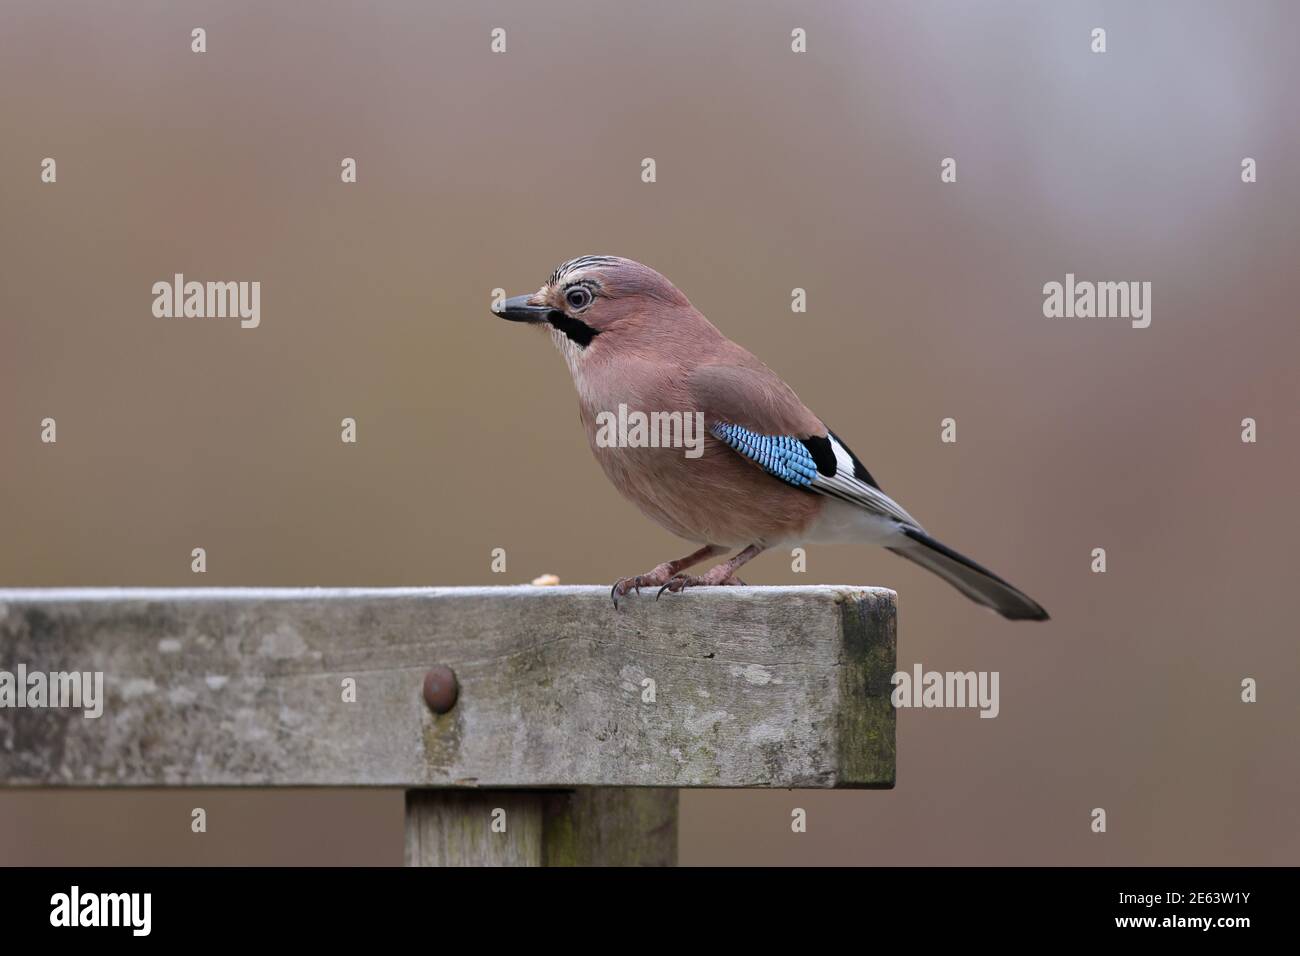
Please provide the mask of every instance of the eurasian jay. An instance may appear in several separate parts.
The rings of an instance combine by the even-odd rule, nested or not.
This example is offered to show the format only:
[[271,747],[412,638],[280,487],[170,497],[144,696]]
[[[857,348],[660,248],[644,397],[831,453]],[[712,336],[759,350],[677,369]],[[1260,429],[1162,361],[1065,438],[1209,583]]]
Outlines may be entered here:
[[[545,327],[567,362],[579,395],[580,417],[597,460],[618,491],[658,524],[701,547],[683,558],[662,563],[646,573],[619,579],[612,588],[612,600],[647,586],[674,593],[695,586],[740,585],[737,569],[768,548],[818,542],[861,542],[881,545],[942,577],[968,597],[1010,619],[1047,620],[1043,607],[996,575],[929,536],[911,515],[884,493],[854,453],[759,359],[721,334],[666,277],[638,262],[613,256],[584,256],[561,264],[537,293],[507,299],[493,308],[503,318]],[[598,440],[602,427],[621,405],[647,415],[681,413],[681,420],[701,421],[707,433],[695,457],[659,442]],[[738,547],[740,553],[699,576],[683,574],[687,568]]]

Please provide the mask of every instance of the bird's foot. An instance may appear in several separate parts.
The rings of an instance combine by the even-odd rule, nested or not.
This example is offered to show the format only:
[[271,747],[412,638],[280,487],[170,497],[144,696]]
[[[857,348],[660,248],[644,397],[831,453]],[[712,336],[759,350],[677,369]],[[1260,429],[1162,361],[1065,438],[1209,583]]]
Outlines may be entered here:
[[611,589],[611,598],[616,610],[620,598],[633,591],[639,594],[642,587],[650,588],[664,585],[672,576],[673,570],[669,563],[664,563],[647,573],[618,579]]
[[[677,574],[670,578],[661,586],[656,599],[666,591],[673,593],[678,593],[687,588],[705,586],[747,586],[744,582],[733,574],[724,565],[700,576]],[[726,575],[714,573],[722,570],[726,571]]]
[[674,590],[680,590],[683,586],[720,584],[737,585],[744,583],[733,577],[732,572],[743,560],[735,560],[717,566],[700,578],[687,578],[679,573],[707,558],[722,553],[725,549],[718,545],[706,544],[700,549],[682,558],[660,564],[647,573],[619,579],[611,589],[611,598],[617,611],[619,599],[631,591],[639,592],[642,587],[657,587],[662,588],[679,577],[690,581],[692,585],[678,585]]

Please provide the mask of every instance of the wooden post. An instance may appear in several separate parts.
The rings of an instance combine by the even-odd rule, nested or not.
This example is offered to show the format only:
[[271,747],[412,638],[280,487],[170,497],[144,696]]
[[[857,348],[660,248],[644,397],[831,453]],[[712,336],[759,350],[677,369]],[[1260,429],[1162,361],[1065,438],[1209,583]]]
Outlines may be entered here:
[[[630,596],[615,612],[603,587],[514,588],[63,590],[0,590],[0,671],[103,675],[102,716],[69,706],[0,707],[0,786],[382,786],[408,789],[407,858],[409,863],[666,864],[675,862],[678,787],[891,787],[894,779],[894,713],[889,700],[895,657],[894,594],[887,590],[841,587],[707,589],[664,598]],[[421,694],[424,677],[435,666],[454,671],[460,695],[445,713],[434,713]]]
[[677,858],[677,790],[661,788],[591,788],[572,791],[519,791],[434,789],[406,791],[406,864],[412,866],[494,865],[552,866],[574,865],[655,866],[675,865]]

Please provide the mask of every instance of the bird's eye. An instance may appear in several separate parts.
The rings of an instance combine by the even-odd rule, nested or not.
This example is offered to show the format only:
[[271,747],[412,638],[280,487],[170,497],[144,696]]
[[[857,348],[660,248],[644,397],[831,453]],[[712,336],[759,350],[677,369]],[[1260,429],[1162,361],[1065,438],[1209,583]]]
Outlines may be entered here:
[[586,307],[592,302],[592,294],[588,289],[582,286],[574,286],[565,293],[566,302],[570,308],[576,311]]

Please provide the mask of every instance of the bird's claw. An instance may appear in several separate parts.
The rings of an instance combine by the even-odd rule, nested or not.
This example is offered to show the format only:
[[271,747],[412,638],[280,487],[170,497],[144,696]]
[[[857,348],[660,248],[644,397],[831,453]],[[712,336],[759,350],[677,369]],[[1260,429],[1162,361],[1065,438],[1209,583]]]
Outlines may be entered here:
[[669,579],[659,590],[656,595],[656,601],[666,591],[677,593],[688,587],[705,585],[709,582],[702,578],[689,575],[678,574]]
[[647,573],[618,579],[611,589],[611,599],[616,610],[619,606],[618,600],[633,590],[639,595],[642,588],[659,587],[656,600],[666,591],[677,593],[688,587],[707,586],[743,586],[744,582],[732,574],[728,574],[725,566],[719,566],[701,577],[679,573],[670,575],[673,563],[665,563]]
[[747,586],[744,581],[733,575],[717,581],[716,575],[695,576],[679,574],[672,577],[661,587],[656,595],[656,601],[666,591],[678,593],[688,587],[713,586]]
[[639,595],[642,586],[650,586],[653,582],[649,581],[645,575],[636,575],[636,576],[620,578],[611,588],[611,598],[615,609],[617,610],[619,598],[634,590]]

